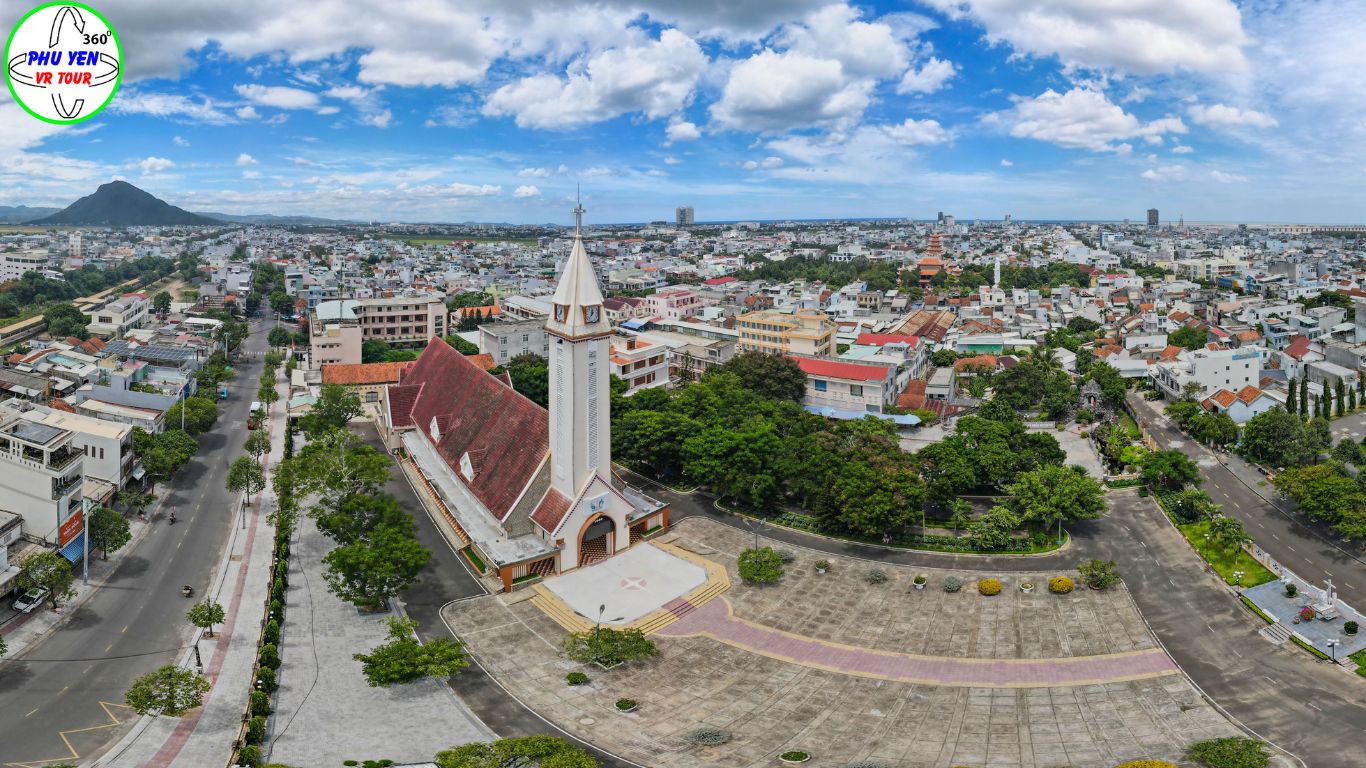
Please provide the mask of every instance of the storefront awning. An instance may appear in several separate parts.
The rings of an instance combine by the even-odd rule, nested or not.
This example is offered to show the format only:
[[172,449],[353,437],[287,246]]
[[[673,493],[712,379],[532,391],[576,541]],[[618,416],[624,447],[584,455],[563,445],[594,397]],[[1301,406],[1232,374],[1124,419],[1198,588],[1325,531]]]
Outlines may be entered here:
[[61,555],[74,564],[81,562],[84,549],[85,533],[83,532],[72,541],[60,550]]

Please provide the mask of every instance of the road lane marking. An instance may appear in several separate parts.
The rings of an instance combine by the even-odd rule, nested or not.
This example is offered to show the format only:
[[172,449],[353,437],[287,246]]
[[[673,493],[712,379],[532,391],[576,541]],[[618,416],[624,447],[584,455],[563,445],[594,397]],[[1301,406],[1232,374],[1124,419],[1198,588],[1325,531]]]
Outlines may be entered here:
[[108,653],[112,648],[114,644],[112,641],[104,650],[105,653]]
[[1307,706],[1317,711],[1322,712],[1321,708],[1317,706],[1311,702],[1306,702],[1306,706]]
[[37,712],[40,708],[36,707],[25,715],[26,718]]
[[129,627],[130,626],[126,625],[120,631],[121,634],[126,633],[126,632]]

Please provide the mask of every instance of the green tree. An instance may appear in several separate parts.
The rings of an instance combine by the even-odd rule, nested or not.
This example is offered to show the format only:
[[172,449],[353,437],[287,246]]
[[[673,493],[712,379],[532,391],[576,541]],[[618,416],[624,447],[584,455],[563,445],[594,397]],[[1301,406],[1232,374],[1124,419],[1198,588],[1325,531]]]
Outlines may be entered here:
[[364,675],[371,687],[386,687],[413,682],[425,678],[444,679],[456,674],[470,663],[459,641],[446,638],[435,638],[420,644],[416,637],[416,621],[392,617],[388,621],[389,642],[379,645],[368,654],[356,653],[352,658],[361,662]]
[[1178,520],[1188,523],[1217,514],[1219,508],[1205,491],[1197,488],[1187,488],[1176,492],[1167,498],[1167,504],[1172,513]]
[[581,663],[595,663],[609,667],[639,659],[659,656],[658,648],[641,630],[632,628],[617,629],[598,626],[593,629],[568,634],[562,641],[560,652],[566,658]]
[[1335,385],[1335,415],[1340,418],[1344,415],[1346,406],[1345,401],[1345,385],[1342,379],[1338,379]]
[[1244,426],[1243,445],[1245,451],[1255,459],[1277,467],[1292,466],[1307,463],[1313,460],[1315,450],[1309,438],[1305,423],[1278,406],[1254,417]]
[[408,532],[391,527],[380,527],[369,534],[368,540],[354,542],[334,549],[322,559],[327,568],[324,577],[331,591],[340,598],[358,606],[376,609],[381,608],[386,601],[413,584],[432,555]]
[[284,347],[291,346],[293,335],[286,327],[277,327],[271,328],[267,335],[267,340],[270,346],[275,347]]
[[1241,521],[1235,518],[1223,515],[1218,515],[1210,520],[1209,530],[1213,538],[1228,548],[1241,548],[1244,543],[1251,541]]
[[198,444],[193,437],[178,429],[170,429],[158,434],[147,433],[140,428],[134,428],[133,441],[135,455],[139,457],[147,474],[155,480],[166,480],[198,451]]
[[152,494],[131,486],[118,492],[115,498],[116,502],[121,505],[131,514],[140,515],[146,507],[154,501]]
[[1021,519],[1006,506],[994,506],[980,518],[968,524],[969,539],[973,547],[982,551],[999,551],[1007,548],[1014,532],[1020,525]]
[[311,440],[316,440],[329,430],[344,430],[350,421],[363,415],[363,409],[359,396],[338,384],[323,384],[317,400],[307,415],[300,419],[300,427]]
[[168,292],[163,290],[156,293],[153,297],[152,304],[155,311],[163,314],[169,312],[172,301],[172,297]]
[[1202,328],[1191,326],[1185,326],[1168,335],[1167,344],[1179,346],[1189,350],[1195,350],[1204,347],[1208,340],[1208,332]]
[[287,462],[287,473],[295,492],[301,496],[315,495],[320,499],[314,514],[326,509],[339,510],[349,499],[358,494],[376,494],[390,478],[390,461],[385,455],[366,444],[352,433],[335,430],[326,433],[300,450],[295,458]]
[[935,367],[952,367],[959,357],[952,349],[944,348],[933,351],[931,358],[931,364]]
[[926,501],[942,507],[977,486],[977,477],[969,450],[958,437],[950,437],[938,443],[933,443],[920,450],[916,455],[920,473],[926,487]]
[[516,391],[544,408],[548,408],[549,400],[549,367],[547,361],[532,353],[526,353],[514,357],[506,364],[505,369],[512,381],[513,387]]
[[363,363],[370,363],[383,362],[389,351],[389,346],[385,341],[378,339],[371,339],[363,342],[361,361]]
[[91,547],[102,551],[102,559],[107,560],[109,551],[120,549],[132,539],[128,520],[120,513],[110,508],[101,506],[95,509],[90,515],[88,526]]
[[546,735],[500,739],[491,743],[473,743],[439,752],[434,759],[438,768],[599,768],[600,763],[589,754],[563,739]]
[[187,620],[194,626],[205,630],[208,637],[214,637],[213,626],[225,622],[225,610],[222,605],[210,598],[206,598],[196,603],[187,612]]
[[204,397],[192,396],[174,404],[166,413],[165,421],[168,427],[177,428],[181,425],[182,409],[184,416],[184,431],[190,435],[197,435],[208,431],[216,424],[217,414],[217,406],[215,401]]
[[739,377],[741,386],[766,399],[779,400],[801,401],[806,391],[806,376],[795,361],[785,356],[768,354],[755,351],[748,351],[737,354],[718,368],[720,372],[733,374]]
[[188,669],[182,669],[172,665],[166,665],[135,680],[124,698],[128,706],[140,715],[179,717],[202,704],[204,694],[210,690],[211,684],[206,678]]
[[1188,425],[1189,433],[1196,439],[1202,442],[1214,445],[1225,446],[1235,443],[1238,437],[1238,426],[1227,413],[1221,413],[1211,414],[1201,412]]
[[1331,455],[1333,459],[1345,463],[1356,465],[1361,463],[1362,450],[1362,446],[1350,438],[1343,438],[1333,449]]
[[[612,457],[632,466],[648,468],[661,477],[675,477],[681,473],[683,466],[682,446],[685,440],[702,429],[701,423],[683,414],[656,410],[642,410],[626,413],[612,423]],[[640,395],[657,390],[644,390]]]
[[39,589],[48,589],[51,608],[55,610],[63,601],[75,595],[74,578],[71,564],[65,557],[54,551],[42,551],[30,554],[23,561],[16,579],[17,586],[24,590]]
[[1345,475],[1333,461],[1321,464],[1293,467],[1275,475],[1272,482],[1276,489],[1295,501],[1300,511],[1313,518],[1322,519],[1337,528],[1345,520],[1349,531],[1360,518],[1361,510],[1366,507],[1366,496],[1356,482]]
[[70,303],[61,303],[48,307],[43,315],[47,328],[48,333],[54,338],[75,337],[82,340],[90,338],[87,326],[90,320],[86,315]]
[[1175,490],[1189,484],[1199,485],[1201,481],[1198,466],[1183,453],[1173,450],[1165,450],[1151,453],[1144,458],[1140,465],[1141,477],[1147,485],[1160,486]]
[[249,456],[240,456],[230,464],[226,477],[226,489],[233,493],[241,493],[245,495],[249,502],[257,493],[265,488],[264,474],[258,461]]
[[339,544],[349,544],[364,540],[378,528],[388,527],[414,535],[416,530],[413,519],[394,498],[386,495],[375,496],[362,493],[348,496],[338,509],[317,513],[316,520],[319,529]]
[[269,433],[265,430],[256,430],[249,433],[244,444],[244,449],[259,462],[261,458],[270,452],[271,446],[271,441]]
[[257,400],[267,407],[278,401],[280,397],[274,381],[264,381],[260,383],[257,394]]
[[1115,561],[1104,561],[1096,559],[1091,559],[1078,564],[1078,570],[1084,582],[1092,589],[1102,590],[1117,583],[1121,580]]
[[894,470],[887,468],[877,468],[868,462],[850,462],[836,480],[833,488],[834,500],[840,510],[839,521],[844,528],[866,535],[876,536],[893,533],[906,525],[923,503],[924,489],[918,478],[908,470]]
[[742,580],[750,584],[767,584],[776,582],[784,573],[783,563],[780,556],[770,547],[746,548],[739,556],[737,563],[738,572]]
[[1010,507],[1023,521],[1051,525],[1100,518],[1105,512],[1104,490],[1098,481],[1078,469],[1049,466],[1020,474],[1016,482],[1005,488],[1011,496]]
[[1107,363],[1097,361],[1090,366],[1086,376],[1087,381],[1094,380],[1101,386],[1103,399],[1112,407],[1118,407],[1123,404],[1128,385],[1126,381],[1118,371]]
[[453,335],[449,335],[443,338],[446,343],[463,355],[469,356],[479,354],[478,347],[458,336]]
[[757,419],[738,428],[714,426],[686,439],[682,448],[685,474],[722,496],[746,500],[757,509],[768,509],[778,501],[777,464],[782,454],[782,444],[771,425]]
[[1293,413],[1297,412],[1296,396],[1297,396],[1298,383],[1296,378],[1290,377],[1287,382],[1287,394],[1285,407],[1288,412]]

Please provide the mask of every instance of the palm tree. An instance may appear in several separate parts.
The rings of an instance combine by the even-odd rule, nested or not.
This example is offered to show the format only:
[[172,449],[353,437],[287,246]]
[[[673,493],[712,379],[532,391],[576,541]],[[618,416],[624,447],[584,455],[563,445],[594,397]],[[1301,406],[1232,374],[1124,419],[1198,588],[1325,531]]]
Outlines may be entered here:
[[1045,374],[1062,371],[1062,365],[1058,358],[1056,351],[1052,348],[1046,347],[1034,347],[1028,354],[1028,362],[1040,368]]

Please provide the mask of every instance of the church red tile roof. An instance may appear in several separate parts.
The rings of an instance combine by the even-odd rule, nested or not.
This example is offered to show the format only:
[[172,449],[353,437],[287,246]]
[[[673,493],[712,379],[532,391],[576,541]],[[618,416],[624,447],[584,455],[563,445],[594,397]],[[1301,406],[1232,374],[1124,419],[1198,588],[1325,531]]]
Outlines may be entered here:
[[413,426],[411,411],[421,389],[421,385],[401,386],[388,386],[388,399],[390,415],[390,424],[394,427],[409,427]]
[[408,364],[407,360],[400,362],[388,362],[349,364],[329,364],[322,367],[323,384],[338,384],[346,386],[393,383],[398,383],[400,373]]
[[548,533],[554,533],[570,510],[571,500],[552,488],[547,493],[531,516],[532,521]]
[[[451,469],[497,519],[504,519],[532,480],[548,452],[548,411],[502,383],[437,337],[430,342],[411,370],[404,372],[400,385],[422,387],[411,409],[411,423],[426,434]],[[464,453],[483,451],[483,471],[467,481],[458,469]],[[431,433],[435,422],[438,434]]]

